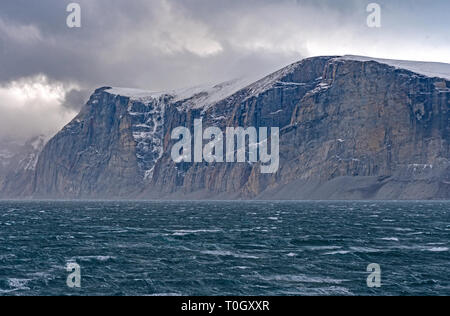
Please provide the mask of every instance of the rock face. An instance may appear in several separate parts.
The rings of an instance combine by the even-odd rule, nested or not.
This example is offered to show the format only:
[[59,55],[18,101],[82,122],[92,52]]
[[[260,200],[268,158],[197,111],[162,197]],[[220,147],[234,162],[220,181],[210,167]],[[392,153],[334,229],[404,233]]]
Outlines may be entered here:
[[[28,191],[34,198],[115,198],[162,199],[450,199],[450,76],[442,75],[434,76],[429,70],[437,64],[397,64],[387,61],[350,57],[330,57],[306,58],[254,83],[243,80],[230,82],[215,86],[163,93],[151,93],[129,89],[103,88],[96,90],[78,116],[51,140],[47,144],[40,155]],[[193,129],[193,120],[203,118],[203,128],[216,126],[224,130],[229,126],[279,127],[281,131],[280,140],[280,168],[276,174],[260,174],[260,164],[238,163],[173,163],[170,154],[172,146],[171,133],[176,127],[183,126]],[[428,70],[425,75],[420,73],[424,66]]]
[[136,189],[142,186],[143,178],[139,171],[139,165],[137,157],[137,145],[133,137],[132,116],[127,112],[129,99],[108,94],[102,89],[96,91],[79,115],[51,140],[45,147],[39,158],[35,175],[33,181],[33,195],[37,197],[62,198],[87,198],[110,197],[124,198],[133,195]]

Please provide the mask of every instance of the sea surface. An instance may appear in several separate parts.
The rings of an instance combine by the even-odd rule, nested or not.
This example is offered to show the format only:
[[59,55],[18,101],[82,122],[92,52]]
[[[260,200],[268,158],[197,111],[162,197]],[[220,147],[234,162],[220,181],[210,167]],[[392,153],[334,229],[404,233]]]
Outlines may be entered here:
[[[2,201],[0,205],[0,295],[260,295],[450,295],[450,202],[108,202]],[[374,263],[381,267],[381,288],[367,287],[367,266]],[[69,288],[66,283],[69,273],[66,268],[69,263],[76,263],[80,266],[81,288]]]

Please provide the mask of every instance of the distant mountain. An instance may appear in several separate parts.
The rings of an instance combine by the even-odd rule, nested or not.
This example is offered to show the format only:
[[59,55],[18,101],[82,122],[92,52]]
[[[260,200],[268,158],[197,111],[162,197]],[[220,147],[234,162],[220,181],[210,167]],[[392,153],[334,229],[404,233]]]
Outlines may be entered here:
[[[450,65],[445,64],[384,60],[354,56],[331,56],[304,59],[258,81],[237,80],[215,86],[156,93],[132,89],[104,87],[96,90],[77,117],[45,145],[36,165],[27,175],[2,177],[0,188],[3,196],[28,196],[42,198],[183,199],[450,199]],[[280,127],[280,168],[276,174],[260,174],[260,164],[240,163],[233,164],[225,163],[174,163],[169,154],[174,143],[171,139],[171,131],[178,126],[193,127],[193,120],[203,118],[204,127],[217,126],[224,129],[228,126]]]
[[36,136],[24,142],[22,142],[7,140],[0,141],[0,198],[7,198],[30,197],[33,191],[32,181],[39,155],[44,147],[45,143],[48,141],[48,137],[44,136]]

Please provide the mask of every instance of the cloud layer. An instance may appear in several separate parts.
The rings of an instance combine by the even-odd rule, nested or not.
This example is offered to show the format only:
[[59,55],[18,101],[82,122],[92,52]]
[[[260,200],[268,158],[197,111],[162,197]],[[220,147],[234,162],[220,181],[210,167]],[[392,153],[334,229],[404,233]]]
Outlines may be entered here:
[[[185,87],[213,81],[218,82],[245,75],[263,75],[302,58],[317,55],[331,55],[350,54],[389,58],[450,62],[450,23],[447,16],[450,6],[447,0],[423,1],[384,0],[379,2],[382,8],[382,29],[371,29],[366,26],[366,7],[372,1],[350,0],[149,0],[78,0],[82,10],[82,26],[79,30],[66,27],[66,7],[71,1],[49,0],[32,1],[26,0],[1,0],[0,7],[0,108],[2,114],[0,121],[0,137],[15,129],[7,127],[24,125],[21,131],[8,134],[24,135],[59,127],[81,107],[90,91],[102,85],[123,86],[159,90]],[[43,86],[42,91],[50,87],[59,90],[57,98],[47,98],[42,94],[31,102],[13,96],[9,90],[34,84]],[[35,122],[20,120],[26,115],[24,106],[40,120]]]
[[26,78],[0,86],[0,140],[10,140],[25,141],[32,136],[43,135],[52,135],[60,129],[76,115],[76,110],[70,107],[66,100],[66,96],[74,94],[73,87],[67,87],[59,83],[51,83],[44,75],[40,75],[30,78]]

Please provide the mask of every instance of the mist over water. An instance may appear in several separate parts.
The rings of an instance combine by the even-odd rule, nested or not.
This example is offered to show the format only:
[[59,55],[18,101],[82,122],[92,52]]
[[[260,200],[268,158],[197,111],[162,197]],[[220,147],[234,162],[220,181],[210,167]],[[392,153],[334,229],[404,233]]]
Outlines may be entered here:
[[[50,202],[5,202],[0,202],[0,295],[450,295],[450,260],[449,248],[450,226],[450,202]],[[81,289],[72,289],[66,286],[67,262],[75,262],[81,266]],[[380,264],[382,271],[382,288],[367,288],[367,266],[373,263]]]

